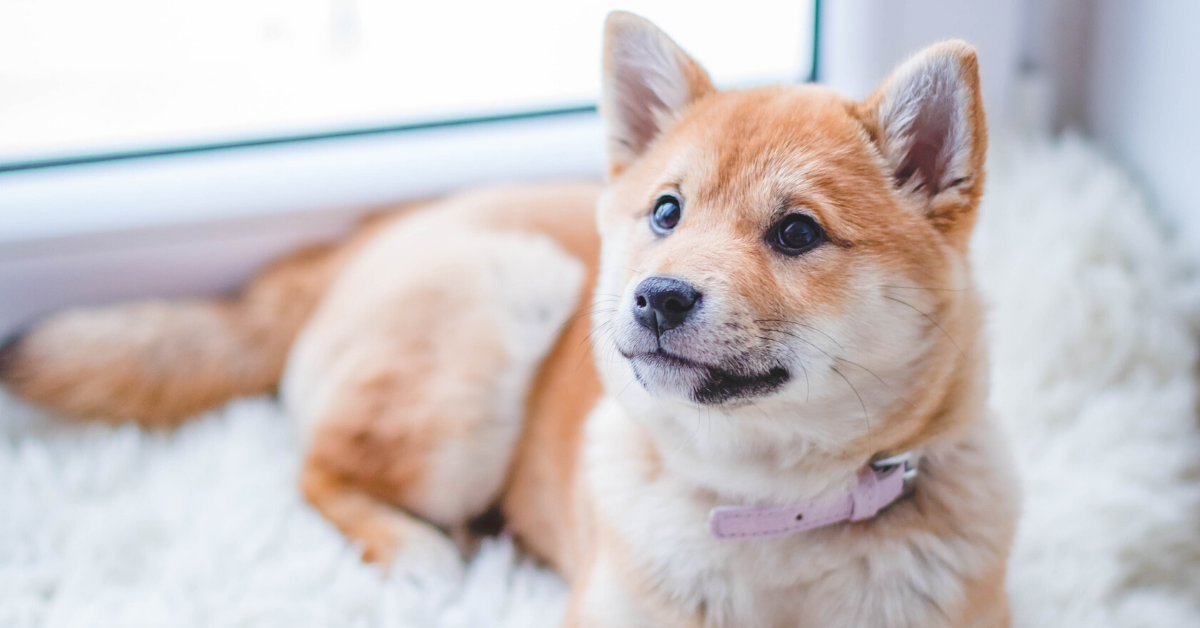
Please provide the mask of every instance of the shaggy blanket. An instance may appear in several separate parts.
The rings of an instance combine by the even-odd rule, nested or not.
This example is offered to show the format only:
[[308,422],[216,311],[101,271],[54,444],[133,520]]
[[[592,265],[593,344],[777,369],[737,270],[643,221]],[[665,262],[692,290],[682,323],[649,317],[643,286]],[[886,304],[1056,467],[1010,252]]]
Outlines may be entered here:
[[[1169,241],[1129,180],[1082,141],[1071,137],[1052,143],[1023,142],[992,154],[989,186],[974,247],[977,277],[989,305],[993,371],[992,405],[1013,439],[1026,498],[1008,580],[1017,628],[1200,627],[1200,436],[1196,423],[1197,283],[1184,250]],[[57,421],[0,395],[0,627],[113,626],[235,626],[557,627],[564,609],[566,588],[554,574],[524,559],[504,537],[487,542],[460,579],[440,578],[400,565],[386,578],[358,560],[356,550],[301,500],[296,481],[300,452],[294,427],[270,399],[239,400],[168,433]]]

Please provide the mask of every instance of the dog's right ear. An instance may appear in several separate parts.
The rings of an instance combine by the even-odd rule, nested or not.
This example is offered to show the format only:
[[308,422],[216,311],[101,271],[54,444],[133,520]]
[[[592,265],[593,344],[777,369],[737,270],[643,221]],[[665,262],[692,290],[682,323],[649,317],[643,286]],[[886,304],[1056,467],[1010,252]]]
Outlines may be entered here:
[[668,37],[650,22],[634,14],[617,11],[609,14],[605,26],[602,93],[600,108],[607,124],[609,177],[616,176],[645,151],[652,141],[671,124],[680,111],[701,96],[715,90],[705,70]]

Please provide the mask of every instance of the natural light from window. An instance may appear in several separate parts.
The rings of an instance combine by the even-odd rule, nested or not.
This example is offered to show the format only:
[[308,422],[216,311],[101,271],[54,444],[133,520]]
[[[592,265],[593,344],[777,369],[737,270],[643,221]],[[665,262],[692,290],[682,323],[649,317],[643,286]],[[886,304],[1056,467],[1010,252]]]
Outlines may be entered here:
[[506,2],[419,2],[388,0],[0,0],[0,163],[112,152],[263,138],[594,104],[598,90],[601,27],[604,14],[616,7],[641,13],[660,25],[707,66],[719,84],[730,85],[806,78],[812,64],[813,0],[762,0],[711,4],[670,0],[632,0],[619,5],[601,1],[517,0]]

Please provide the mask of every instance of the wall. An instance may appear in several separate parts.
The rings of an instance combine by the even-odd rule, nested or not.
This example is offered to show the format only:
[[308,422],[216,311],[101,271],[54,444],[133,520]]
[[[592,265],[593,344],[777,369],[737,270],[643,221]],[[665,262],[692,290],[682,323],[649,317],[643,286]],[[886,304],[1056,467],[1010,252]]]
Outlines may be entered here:
[[1084,128],[1132,172],[1147,193],[1153,206],[1160,211],[1190,247],[1200,248],[1200,164],[1200,56],[1200,3],[1192,0],[1098,0],[1093,5],[1095,10],[1087,77],[1087,104],[1083,119]]
[[1200,251],[1200,154],[1200,35],[1200,2],[1189,0],[830,0],[821,4],[820,81],[858,97],[866,95],[898,62],[929,43],[950,37],[965,38],[979,50],[985,100],[993,133],[999,134],[1011,127],[1048,133],[1077,128],[1091,136],[1133,175],[1173,232]]
[[964,39],[976,47],[980,60],[985,105],[993,128],[1002,125],[1008,118],[1014,84],[1019,68],[1021,3],[1014,0],[830,0],[821,3],[818,79],[822,82],[855,97],[865,97],[901,61],[932,43],[952,38]]

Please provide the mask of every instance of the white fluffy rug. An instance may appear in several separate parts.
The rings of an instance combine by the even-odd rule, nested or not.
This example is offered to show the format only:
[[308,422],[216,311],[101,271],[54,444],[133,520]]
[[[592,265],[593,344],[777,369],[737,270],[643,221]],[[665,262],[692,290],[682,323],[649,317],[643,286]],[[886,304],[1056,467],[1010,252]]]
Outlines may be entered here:
[[[1196,422],[1197,285],[1180,250],[1167,243],[1130,182],[1079,140],[1071,139],[996,152],[975,250],[979,278],[992,307],[994,407],[1012,433],[1027,496],[1009,580],[1018,628],[1200,627],[1200,438]],[[337,533],[302,502],[295,483],[299,454],[293,427],[270,400],[241,400],[168,434],[55,422],[0,395],[0,626],[269,626],[556,627],[564,609],[565,587],[555,576],[520,557],[506,539],[487,544],[459,583],[399,570],[386,580],[360,561]]]

